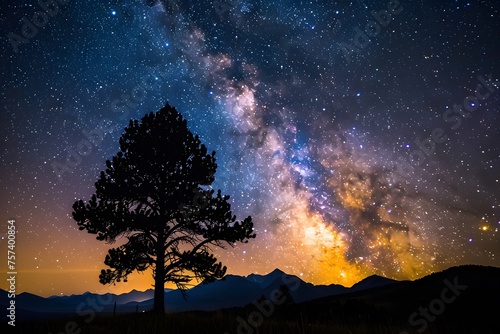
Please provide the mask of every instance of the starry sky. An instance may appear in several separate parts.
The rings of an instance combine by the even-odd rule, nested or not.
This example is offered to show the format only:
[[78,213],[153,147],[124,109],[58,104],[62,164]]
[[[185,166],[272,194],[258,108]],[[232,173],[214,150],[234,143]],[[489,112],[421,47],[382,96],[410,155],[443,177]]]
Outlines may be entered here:
[[[500,39],[499,1],[450,0],[356,1],[240,0],[205,1],[151,0],[58,1],[45,5],[33,0],[1,2],[0,143],[0,251],[7,256],[7,220],[16,219],[17,292],[27,291],[44,296],[90,292],[143,290],[152,287],[151,275],[134,274],[128,282],[109,287],[101,285],[97,280],[109,245],[97,241],[94,236],[78,229],[70,208],[76,199],[90,199],[99,172],[105,168],[105,161],[118,152],[118,140],[129,119],[138,119],[170,102],[188,121],[188,126],[217,157],[218,169],[213,187],[231,196],[234,213],[241,218],[252,215],[257,236],[247,244],[215,252],[232,274],[268,273],[277,267],[314,284],[336,283],[349,286],[373,273],[397,279],[413,279],[462,263],[500,266],[500,115]],[[6,261],[1,261],[0,269],[6,273]],[[3,279],[0,288],[8,288]]]

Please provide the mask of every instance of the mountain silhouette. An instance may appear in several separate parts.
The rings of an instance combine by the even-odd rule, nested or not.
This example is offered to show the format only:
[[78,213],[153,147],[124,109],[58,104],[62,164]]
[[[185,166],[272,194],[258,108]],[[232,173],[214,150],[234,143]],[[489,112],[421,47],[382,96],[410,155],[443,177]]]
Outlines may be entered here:
[[376,275],[373,275],[366,278],[355,284],[350,288],[350,292],[354,291],[358,291],[370,289],[384,286],[396,283],[398,281],[380,276]]
[[[247,276],[227,275],[224,279],[206,284],[200,284],[189,290],[185,299],[179,290],[165,290],[165,307],[170,312],[197,311],[212,311],[226,309],[251,308],[253,303],[260,298],[269,299],[273,292],[286,285],[293,300],[294,304],[286,306],[285,314],[276,313],[276,316],[291,317],[307,314],[309,321],[326,321],[331,318],[340,317],[344,320],[350,317],[366,316],[368,319],[390,315],[404,324],[408,323],[408,317],[421,307],[427,307],[431,303],[444,297],[455,302],[446,305],[446,315],[441,319],[459,319],[472,316],[486,323],[490,320],[496,318],[497,309],[486,306],[485,300],[491,300],[495,302],[500,299],[500,268],[471,265],[450,268],[413,281],[398,281],[375,275],[369,276],[349,288],[334,284],[328,285],[314,285],[277,269],[265,275],[251,274]],[[83,310],[88,299],[107,301],[102,306],[101,313],[112,313],[116,301],[118,313],[129,313],[147,311],[153,307],[153,289],[142,292],[134,290],[120,295],[109,294],[99,295],[87,292],[81,295],[42,297],[25,292],[16,296],[16,308],[24,318],[51,317],[63,315],[74,315],[78,307]],[[6,307],[9,302],[6,291],[0,289],[0,307]],[[455,299],[453,293],[459,294]]]
[[[424,333],[428,327],[433,326],[433,333],[469,333],[473,332],[482,333],[500,333],[500,324],[497,320],[498,310],[497,304],[500,299],[500,267],[473,265],[464,265],[450,268],[413,281],[395,281],[386,285],[375,286],[384,282],[385,278],[371,276],[356,284],[347,293],[328,296],[298,304],[288,306],[281,316],[286,319],[291,319],[306,314],[311,323],[318,322],[326,325],[338,323],[359,323],[360,319],[368,326],[380,324],[381,319],[391,319],[392,323],[405,327],[408,333]],[[278,312],[275,317],[281,317]]]

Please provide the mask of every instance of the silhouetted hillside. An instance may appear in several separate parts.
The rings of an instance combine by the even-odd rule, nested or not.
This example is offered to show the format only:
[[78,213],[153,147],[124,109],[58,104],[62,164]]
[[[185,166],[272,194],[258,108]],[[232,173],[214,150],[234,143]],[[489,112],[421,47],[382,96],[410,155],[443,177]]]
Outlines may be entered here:
[[369,325],[391,322],[407,328],[408,332],[415,333],[419,330],[424,331],[429,327],[436,328],[438,333],[445,328],[457,330],[467,334],[469,330],[483,330],[479,333],[487,333],[494,328],[500,330],[498,319],[498,300],[500,300],[500,268],[474,265],[466,265],[450,268],[441,272],[437,272],[417,280],[398,282],[394,284],[334,296],[326,297],[286,307],[275,314],[287,319],[293,319],[307,317],[307,322],[327,324],[364,322]]

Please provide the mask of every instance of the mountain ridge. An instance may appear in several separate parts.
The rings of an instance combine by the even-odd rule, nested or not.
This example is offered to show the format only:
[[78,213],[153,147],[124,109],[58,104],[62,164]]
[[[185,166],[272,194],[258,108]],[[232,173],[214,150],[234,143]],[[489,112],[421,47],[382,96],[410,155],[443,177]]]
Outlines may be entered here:
[[[413,281],[399,281],[377,275],[368,276],[350,287],[335,284],[325,285],[316,285],[306,282],[294,275],[290,275],[277,268],[266,275],[250,274],[246,276],[232,275],[227,275],[224,279],[207,284],[201,283],[186,292],[186,299],[179,290],[165,290],[165,307],[171,312],[198,311],[212,311],[249,305],[261,298],[268,298],[285,285],[288,289],[290,298],[293,303],[313,302],[344,295],[359,295],[368,294],[372,291],[411,290],[411,286],[422,288],[442,284],[442,276],[457,275],[477,285],[485,284],[494,284],[496,275],[490,275],[495,278],[488,278],[478,273],[485,272],[500,272],[500,268],[474,265],[468,265],[449,268],[426,276]],[[110,293],[100,295],[88,292],[79,295],[42,297],[26,292],[16,295],[16,307],[30,315],[44,310],[42,316],[73,313],[79,309],[84,309],[96,301],[103,303],[98,308],[98,312],[109,313],[114,312],[114,304],[119,305],[116,309],[118,313],[123,313],[150,310],[153,304],[154,290],[150,289],[141,292],[134,289],[127,293],[117,295]],[[8,303],[7,292],[0,289],[0,306],[5,307]]]

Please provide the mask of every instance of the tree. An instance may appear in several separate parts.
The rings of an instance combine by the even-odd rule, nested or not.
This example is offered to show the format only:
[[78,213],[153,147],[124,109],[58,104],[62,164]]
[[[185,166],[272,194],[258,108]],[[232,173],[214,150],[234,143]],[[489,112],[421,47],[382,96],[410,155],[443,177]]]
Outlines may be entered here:
[[207,282],[223,279],[227,268],[212,255],[213,248],[231,246],[238,242],[246,243],[250,238],[254,238],[252,217],[248,217],[238,222],[231,211],[229,196],[222,196],[220,190],[215,193],[211,187],[216,169],[215,152],[209,154],[197,135],[193,135],[187,127],[187,123],[174,107],[167,105],[158,112],[145,115],[140,122],[132,119],[119,140],[120,150],[111,160],[106,161],[106,170],[102,171],[95,185],[96,190],[87,204],[81,200],[74,202],[72,214],[80,229],[96,235],[97,240],[113,243],[119,238],[124,237],[126,241],[121,246],[108,250],[104,263],[112,269],[102,270],[99,279],[101,284],[114,284],[123,280],[134,271],[142,272],[151,267],[154,280],[154,311],[164,313],[164,284],[171,281],[184,293],[192,281]]

